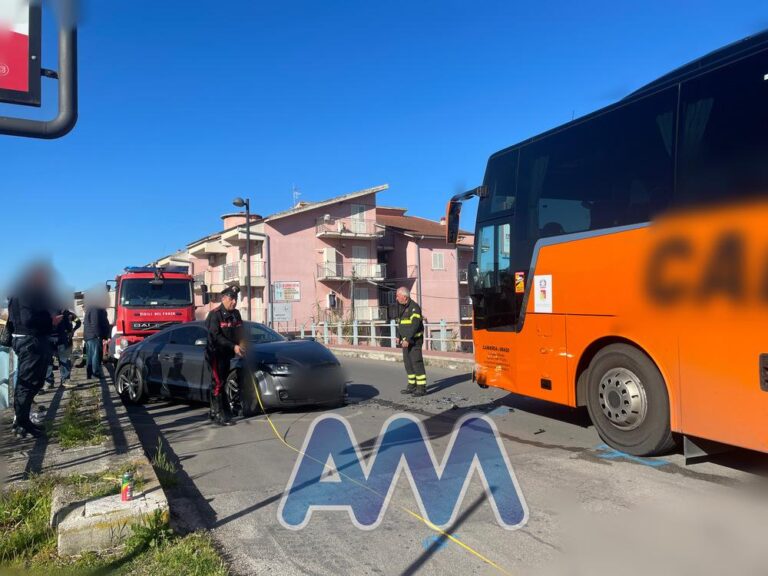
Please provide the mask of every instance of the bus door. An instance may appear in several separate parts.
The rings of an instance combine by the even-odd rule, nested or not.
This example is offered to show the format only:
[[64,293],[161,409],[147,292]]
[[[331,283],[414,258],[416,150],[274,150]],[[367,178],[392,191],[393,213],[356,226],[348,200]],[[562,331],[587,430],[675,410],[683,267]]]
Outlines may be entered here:
[[515,302],[514,277],[511,273],[511,224],[509,220],[498,219],[494,221],[479,224],[476,239],[476,261],[470,269],[470,284],[473,301],[475,337],[475,355],[478,363],[485,368],[485,376],[487,384],[516,392],[516,344],[515,331],[518,307]]

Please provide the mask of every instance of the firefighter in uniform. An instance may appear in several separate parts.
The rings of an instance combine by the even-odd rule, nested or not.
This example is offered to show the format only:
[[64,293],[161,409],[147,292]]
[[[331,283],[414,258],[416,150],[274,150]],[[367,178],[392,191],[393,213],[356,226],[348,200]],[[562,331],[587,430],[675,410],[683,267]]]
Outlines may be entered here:
[[236,308],[239,289],[235,287],[229,287],[221,292],[221,305],[209,313],[206,320],[206,327],[208,331],[208,341],[206,349],[206,360],[210,368],[212,377],[211,407],[210,416],[215,423],[222,426],[227,426],[232,424],[231,418],[232,414],[226,393],[225,386],[230,369],[230,361],[237,356],[243,356],[244,352],[240,345],[243,337],[243,323],[240,313]]
[[400,392],[404,394],[412,394],[416,396],[424,396],[426,392],[426,384],[427,380],[422,352],[424,337],[424,330],[422,314],[419,304],[411,299],[409,290],[401,286],[397,291],[396,297],[399,305],[399,313],[397,323],[398,344],[403,349],[403,359],[408,381],[407,387]]

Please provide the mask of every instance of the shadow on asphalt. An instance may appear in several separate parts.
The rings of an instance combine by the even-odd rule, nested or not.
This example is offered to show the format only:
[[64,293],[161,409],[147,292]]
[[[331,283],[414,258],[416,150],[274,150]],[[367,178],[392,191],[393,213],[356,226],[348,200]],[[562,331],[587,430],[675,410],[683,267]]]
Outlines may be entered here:
[[[440,550],[445,543],[449,541],[446,535],[441,533],[419,557],[402,572],[402,576],[410,576],[417,573],[429,560],[436,552]],[[469,506],[462,513],[449,527],[444,530],[444,533],[454,535],[459,527],[466,522],[485,500],[485,496],[480,496]]]
[[[216,524],[216,514],[206,498],[200,493],[193,479],[187,474],[182,465],[182,461],[173,450],[172,445],[164,435],[164,431],[155,423],[155,413],[175,404],[165,401],[144,405],[135,405],[126,403],[126,409],[130,420],[139,438],[150,461],[154,458],[160,442],[167,459],[175,466],[178,483],[174,488],[165,489],[173,515],[178,521],[182,532],[189,532],[200,529],[209,529]],[[187,419],[199,422],[204,422],[204,416],[198,415]]]

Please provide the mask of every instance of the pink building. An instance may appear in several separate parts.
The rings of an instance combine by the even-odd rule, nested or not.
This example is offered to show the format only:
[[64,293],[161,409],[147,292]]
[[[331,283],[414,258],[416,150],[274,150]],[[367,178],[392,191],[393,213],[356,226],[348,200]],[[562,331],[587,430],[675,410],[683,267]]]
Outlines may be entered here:
[[387,307],[394,302],[394,290],[401,285],[408,286],[431,322],[468,323],[470,312],[465,271],[472,256],[472,236],[465,233],[457,247],[448,246],[444,239],[445,229],[442,223],[406,215],[406,209],[377,207],[376,194],[389,188],[384,185],[313,203],[301,202],[291,209],[264,217],[252,214],[250,224],[242,213],[223,215],[223,230],[188,244],[186,250],[159,260],[160,265],[185,264],[190,266],[197,280],[207,285],[213,300],[208,306],[202,306],[202,295],[197,287],[198,317],[202,318],[218,301],[218,293],[227,285],[240,285],[243,295],[239,307],[245,318],[248,309],[246,246],[246,227],[250,225],[251,246],[250,299],[253,320],[268,323],[283,332],[311,331],[312,323],[350,321],[383,323],[388,321]]
[[[379,244],[380,261],[386,263],[389,275],[385,284],[390,288],[386,295],[388,303],[393,301],[394,293],[392,289],[402,285],[410,288],[412,297],[421,303],[422,310],[427,321],[434,324],[443,321],[455,325],[460,323],[465,325],[460,332],[463,338],[471,338],[471,304],[468,291],[467,270],[473,254],[473,235],[463,231],[456,246],[449,246],[445,240],[445,223],[407,215],[405,208],[376,207],[377,223],[385,232]],[[433,330],[438,331],[439,327],[434,325]]]

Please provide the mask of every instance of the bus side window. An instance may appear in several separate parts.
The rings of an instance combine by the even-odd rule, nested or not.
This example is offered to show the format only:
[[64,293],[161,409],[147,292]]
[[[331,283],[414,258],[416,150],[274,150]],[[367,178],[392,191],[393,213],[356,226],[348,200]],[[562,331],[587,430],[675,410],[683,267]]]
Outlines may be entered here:
[[678,157],[678,182],[675,199],[679,205],[691,206],[699,203],[732,201],[765,194],[768,189],[768,130],[768,79],[768,49],[732,64],[684,82],[681,89],[681,132]]

